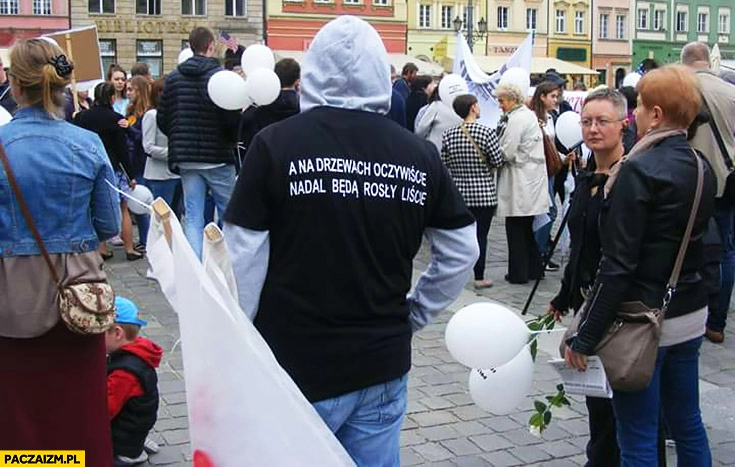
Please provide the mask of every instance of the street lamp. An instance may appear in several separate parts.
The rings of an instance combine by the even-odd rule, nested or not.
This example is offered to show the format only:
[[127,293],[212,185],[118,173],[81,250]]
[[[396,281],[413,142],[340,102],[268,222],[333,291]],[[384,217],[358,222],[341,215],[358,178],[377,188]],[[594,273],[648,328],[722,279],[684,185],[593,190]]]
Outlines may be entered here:
[[[466,37],[470,50],[473,51],[473,47],[476,42],[485,38],[487,31],[487,21],[483,18],[481,18],[477,25],[477,31],[475,32],[473,27],[474,23],[474,7],[470,2],[467,7],[467,12]],[[452,21],[455,32],[459,32],[462,28],[464,21],[458,16]]]

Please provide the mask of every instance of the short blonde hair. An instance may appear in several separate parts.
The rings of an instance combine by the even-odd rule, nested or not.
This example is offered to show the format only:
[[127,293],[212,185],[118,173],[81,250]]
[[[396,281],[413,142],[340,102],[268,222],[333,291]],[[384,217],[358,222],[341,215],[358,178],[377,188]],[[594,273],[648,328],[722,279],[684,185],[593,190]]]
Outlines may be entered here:
[[701,84],[696,75],[688,68],[682,65],[668,65],[661,68],[655,69],[645,74],[637,84],[637,90],[642,103],[648,109],[658,106],[663,110],[664,120],[678,128],[688,128],[701,109]]
[[11,60],[10,77],[14,85],[23,90],[25,100],[24,104],[29,106],[42,105],[46,112],[57,116],[61,115],[65,102],[64,90],[69,81],[68,76],[60,76],[51,61],[64,53],[58,46],[52,44],[48,41],[40,39],[27,39],[18,41],[11,50]]
[[497,98],[505,98],[513,100],[518,104],[523,104],[525,97],[522,90],[518,85],[510,83],[499,84],[495,89],[494,94]]

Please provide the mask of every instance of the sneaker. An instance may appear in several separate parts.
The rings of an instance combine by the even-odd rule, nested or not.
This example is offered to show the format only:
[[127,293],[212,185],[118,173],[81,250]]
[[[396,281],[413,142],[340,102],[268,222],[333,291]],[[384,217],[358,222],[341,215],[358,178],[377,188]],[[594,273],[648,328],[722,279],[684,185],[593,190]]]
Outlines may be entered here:
[[544,269],[548,272],[555,272],[559,270],[560,268],[560,266],[552,261],[550,260],[549,260],[546,266],[546,269]]
[[138,457],[132,458],[127,457],[118,455],[119,456],[115,456],[115,466],[133,466],[141,464],[146,462],[149,458],[148,454],[144,449]]
[[152,454],[157,453],[160,451],[160,446],[154,441],[149,437],[148,436],[145,440],[144,445],[144,450],[148,453]]
[[113,246],[121,246],[124,244],[122,240],[119,235],[117,235],[111,239],[110,242]]

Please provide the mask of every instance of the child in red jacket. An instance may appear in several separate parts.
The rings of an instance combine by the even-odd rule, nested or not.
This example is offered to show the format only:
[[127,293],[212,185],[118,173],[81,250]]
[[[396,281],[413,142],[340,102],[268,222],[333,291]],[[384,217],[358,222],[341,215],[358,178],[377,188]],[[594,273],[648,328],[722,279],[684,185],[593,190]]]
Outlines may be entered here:
[[159,400],[156,369],[160,363],[163,351],[158,345],[138,335],[140,328],[148,323],[138,318],[138,307],[131,301],[122,297],[115,297],[116,316],[115,323],[107,332],[105,338],[108,357],[107,375],[108,408],[112,431],[113,451],[115,458],[115,467],[139,464],[146,461],[148,456],[144,449],[147,435],[156,422]]

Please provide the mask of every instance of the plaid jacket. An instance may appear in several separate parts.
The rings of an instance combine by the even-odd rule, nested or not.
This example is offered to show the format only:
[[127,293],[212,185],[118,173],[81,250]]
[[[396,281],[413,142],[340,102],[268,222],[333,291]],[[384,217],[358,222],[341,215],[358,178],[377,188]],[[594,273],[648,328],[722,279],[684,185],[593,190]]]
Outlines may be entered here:
[[470,207],[492,207],[497,206],[498,202],[496,187],[496,173],[495,168],[502,166],[503,160],[495,131],[479,123],[463,124],[482,153],[482,160],[474,146],[463,130],[461,125],[449,129],[444,132],[442,140],[441,158],[448,170],[466,203]]

